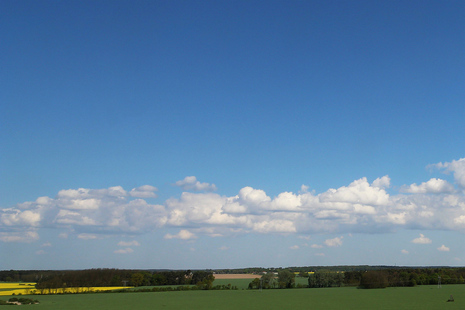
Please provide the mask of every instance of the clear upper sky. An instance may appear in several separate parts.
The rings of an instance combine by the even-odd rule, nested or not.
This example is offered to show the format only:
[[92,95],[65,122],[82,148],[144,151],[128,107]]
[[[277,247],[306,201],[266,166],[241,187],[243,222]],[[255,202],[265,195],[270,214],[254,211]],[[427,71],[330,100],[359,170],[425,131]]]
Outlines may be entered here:
[[233,268],[238,267],[354,264],[421,265],[465,265],[465,143],[465,1],[50,1],[2,0],[0,4],[0,269],[59,269],[104,267],[127,268]]

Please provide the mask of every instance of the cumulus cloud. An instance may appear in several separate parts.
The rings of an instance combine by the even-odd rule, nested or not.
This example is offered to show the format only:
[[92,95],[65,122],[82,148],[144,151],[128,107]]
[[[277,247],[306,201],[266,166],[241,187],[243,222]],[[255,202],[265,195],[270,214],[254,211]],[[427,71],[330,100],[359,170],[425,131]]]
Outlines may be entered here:
[[390,186],[390,179],[387,175],[380,178],[375,179],[372,183],[372,186],[375,187],[383,189],[385,188],[389,188]]
[[323,246],[318,244],[313,244],[312,243],[311,248],[318,248],[316,249],[320,248],[323,248]]
[[[96,237],[102,234],[118,234],[122,236],[158,231],[164,228],[175,228],[192,234],[181,233],[174,235],[166,234],[165,239],[188,238],[199,235],[218,237],[234,234],[252,233],[271,234],[297,234],[304,237],[313,234],[373,233],[390,232],[400,229],[433,230],[452,230],[465,232],[465,192],[455,190],[447,181],[433,178],[425,182],[402,187],[399,193],[387,193],[385,189],[391,187],[391,180],[387,175],[370,182],[365,178],[355,180],[346,186],[329,189],[318,194],[304,186],[297,192],[284,191],[273,196],[267,194],[264,190],[246,186],[238,190],[237,195],[225,196],[211,191],[217,188],[212,185],[200,182],[193,176],[177,182],[178,186],[192,190],[170,198],[159,204],[150,204],[147,199],[155,197],[156,186],[144,185],[128,191],[120,186],[98,189],[79,188],[62,190],[53,198],[40,196],[34,201],[20,203],[12,207],[0,209],[0,242],[23,242],[36,239],[41,228],[58,229],[62,238],[69,235],[88,234]],[[465,160],[461,160],[434,165],[440,168],[454,173],[457,182],[460,186],[462,164]],[[342,238],[324,242],[325,245],[342,243]],[[429,239],[421,235],[417,241]],[[131,247],[135,244],[128,244],[121,247]]]
[[[0,230],[12,232],[22,229],[26,229],[46,227],[51,228],[64,228],[71,232],[76,231],[98,233],[116,233],[120,232],[137,233],[155,230],[163,226],[168,218],[164,205],[152,205],[142,198],[134,199],[142,196],[148,198],[152,197],[156,187],[145,185],[128,192],[119,186],[102,189],[69,189],[59,191],[55,198],[41,197],[32,202],[21,203],[12,208],[0,209]],[[21,238],[5,236],[2,240],[21,240]],[[67,237],[67,233],[62,233],[59,237]]]
[[31,227],[38,226],[41,219],[41,216],[39,212],[35,210],[34,211],[28,210],[23,211],[19,209],[10,208],[4,209],[0,217],[0,223],[6,226],[33,226]]
[[339,237],[338,237],[331,239],[329,239],[325,240],[324,244],[329,247],[337,247],[342,245],[343,243],[342,238],[343,240],[343,236]]
[[320,195],[320,201],[322,202],[353,203],[368,205],[386,205],[389,201],[389,196],[384,189],[378,187],[372,186],[368,183],[366,178],[362,178],[354,181],[347,187],[344,186],[337,189],[331,189],[324,193]]
[[290,247],[289,248],[289,249],[294,250],[300,249],[299,248],[299,246],[298,245],[294,245]]
[[452,184],[442,179],[433,178],[428,181],[422,183],[419,185],[415,184],[415,183],[407,187],[401,188],[401,191],[406,193],[421,194],[432,193],[436,194],[443,193],[451,193],[455,190]]
[[191,239],[196,238],[195,234],[192,233],[187,230],[182,230],[177,234],[173,234],[175,235],[169,234],[169,233],[164,236],[165,239],[178,239],[187,240]]
[[438,247],[437,250],[440,251],[449,252],[450,250],[450,248],[445,246],[446,245],[441,245],[441,247]]
[[421,244],[428,244],[432,243],[432,240],[426,237],[422,234],[419,235],[421,236],[412,240],[412,243]]
[[188,176],[181,180],[176,182],[175,185],[180,187],[184,190],[203,191],[216,191],[217,189],[215,184],[203,183],[199,182],[195,176]]
[[454,160],[451,162],[437,163],[439,164],[431,165],[440,169],[444,169],[447,172],[452,172],[456,183],[463,188],[465,188],[465,158],[462,158],[458,160]]
[[408,251],[404,249],[400,251],[402,252],[400,253],[405,254],[409,254],[409,251]]

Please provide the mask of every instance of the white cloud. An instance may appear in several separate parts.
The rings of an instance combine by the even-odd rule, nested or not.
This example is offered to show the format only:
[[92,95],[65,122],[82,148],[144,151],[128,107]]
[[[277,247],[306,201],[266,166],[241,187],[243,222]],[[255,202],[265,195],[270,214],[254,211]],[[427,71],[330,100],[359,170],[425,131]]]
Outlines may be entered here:
[[[28,236],[18,231],[33,231],[37,236],[41,228],[57,229],[62,237],[85,233],[97,236],[103,234],[120,234],[122,239],[131,234],[155,232],[161,229],[177,227],[181,230],[188,228],[191,234],[219,237],[235,234],[254,233],[297,234],[304,237],[313,234],[329,234],[389,232],[401,229],[465,231],[465,192],[451,190],[452,185],[443,180],[432,179],[419,185],[415,184],[400,189],[408,194],[399,193],[390,195],[384,190],[392,185],[389,176],[382,176],[371,183],[365,178],[355,180],[348,185],[317,194],[308,191],[308,187],[302,187],[298,193],[284,191],[271,197],[263,190],[246,186],[240,189],[236,195],[226,196],[210,192],[184,192],[179,196],[170,198],[158,205],[149,204],[146,199],[154,197],[156,190],[155,186],[145,185],[127,191],[120,186],[98,189],[70,189],[59,191],[55,198],[39,197],[34,201],[20,203],[13,207],[0,209],[0,240],[13,242],[34,239],[32,235]],[[195,177],[188,177],[177,184],[196,190],[213,190],[212,184],[198,182]],[[460,176],[462,160],[437,165]],[[165,238],[181,238],[179,234],[173,235],[167,234]]]
[[27,243],[35,241],[39,239],[39,234],[35,231],[24,231],[19,232],[0,232],[0,241],[7,242],[27,242]]
[[372,183],[372,186],[375,187],[382,188],[382,189],[391,187],[390,186],[390,179],[387,175],[380,178],[375,179]]
[[331,247],[337,247],[342,245],[344,243],[342,242],[343,236],[340,237],[337,237],[332,239],[328,239],[324,242],[326,246]]
[[126,191],[120,186],[114,186],[116,187],[111,187],[107,189],[90,189],[80,188],[76,190],[75,189],[63,190],[59,191],[57,198],[60,199],[70,200],[77,199],[81,200],[86,199],[98,198],[107,196],[110,197],[124,197],[128,195]]
[[413,184],[409,186],[401,188],[401,191],[407,193],[419,194],[430,193],[438,194],[441,193],[451,193],[455,190],[452,184],[442,179],[433,178],[428,181],[420,184],[421,185]]
[[320,256],[324,257],[326,255],[323,253],[316,253],[315,256]]
[[299,248],[299,246],[298,245],[294,245],[290,247],[289,248],[289,249],[294,250],[300,249]]
[[462,215],[454,219],[454,223],[461,225],[461,224],[465,224],[465,215]]
[[195,176],[188,176],[181,180],[176,182],[175,185],[180,187],[184,190],[203,191],[216,191],[217,189],[216,184],[202,183],[197,180]]
[[347,187],[344,186],[337,189],[331,189],[324,193],[320,195],[320,201],[324,202],[355,203],[369,205],[387,205],[389,201],[389,196],[384,189],[378,187],[372,186],[368,183],[366,178],[362,178],[354,181]]
[[456,183],[463,188],[465,188],[465,158],[462,158],[458,160],[454,160],[450,162],[439,163],[431,166],[435,166],[440,169],[445,169],[447,173],[448,172],[452,172]]
[[211,225],[221,226],[225,225],[229,226],[238,224],[240,222],[244,223],[245,219],[241,216],[233,216],[224,212],[222,208],[227,202],[226,198],[214,193],[195,193],[183,192],[180,199],[171,198],[166,201],[166,205],[169,212],[167,223],[174,226],[181,226],[188,223],[200,226]]
[[313,244],[312,243],[311,248],[323,248],[323,246],[318,244]]
[[56,223],[63,224],[69,224],[83,226],[88,226],[97,225],[97,222],[93,219],[89,217],[85,216],[81,213],[68,210],[60,210],[57,215],[55,219]]
[[149,197],[151,192],[157,188],[146,185],[135,189],[140,193],[131,195],[119,186],[103,189],[87,189],[81,188],[76,190],[72,189],[59,191],[55,199],[40,196],[36,201],[18,204],[16,208],[0,209],[0,229],[10,231],[20,228],[29,229],[34,227],[65,228],[71,232],[78,230],[82,232],[112,233],[125,232],[133,233],[151,231],[164,225],[167,220],[166,208],[161,205],[150,205],[143,199],[129,199],[133,196],[142,196]]
[[115,254],[129,254],[134,252],[134,250],[130,248],[127,248],[123,249],[119,249],[114,251]]
[[169,233],[164,236],[165,239],[178,239],[187,240],[191,239],[196,238],[195,234],[192,233],[187,230],[181,230],[179,233],[174,235],[170,234]]
[[43,244],[42,243],[41,247],[50,247],[53,245],[49,242],[47,242]]
[[230,248],[226,246],[221,246],[219,249],[223,251],[227,250]]
[[405,254],[409,254],[409,251],[408,251],[404,249],[400,251],[402,252],[400,253]]
[[77,236],[79,239],[88,240],[97,239],[97,237],[95,234],[83,233],[82,233]]
[[132,246],[140,246],[140,243],[135,240],[131,241],[121,241],[116,245],[121,246],[127,247]]
[[288,220],[281,220],[277,219],[275,220],[269,220],[258,222],[254,224],[253,225],[253,230],[257,232],[264,233],[271,233],[275,232],[280,233],[292,233],[296,232],[296,229],[292,221]]
[[137,188],[133,188],[129,193],[129,194],[131,197],[143,198],[156,198],[157,196],[158,195],[154,193],[159,190],[155,187],[150,185],[145,185]]
[[426,237],[422,234],[419,235],[421,236],[412,240],[412,243],[421,244],[428,244],[432,243],[432,240]]
[[275,198],[271,201],[270,205],[270,209],[273,210],[285,210],[283,211],[290,210],[288,211],[297,210],[302,204],[300,199],[300,195],[296,195],[290,192],[284,192],[282,193],[281,193]]
[[446,245],[440,245],[442,246],[437,248],[438,251],[442,251],[449,252],[450,250],[450,248],[445,246]]
[[237,199],[239,203],[248,207],[247,210],[263,209],[267,209],[270,202],[271,202],[271,198],[266,195],[265,191],[252,188],[253,187],[243,187],[239,192]]
[[22,211],[19,209],[10,208],[8,209],[3,209],[0,218],[0,223],[6,226],[26,226],[33,227],[39,225],[41,218],[41,214],[36,211],[32,211],[28,210]]
[[301,188],[299,192],[301,194],[306,193],[308,192],[310,187],[306,185],[303,184],[302,186],[301,184]]
[[43,250],[39,250],[35,252],[37,256],[38,255],[43,255],[47,253]]

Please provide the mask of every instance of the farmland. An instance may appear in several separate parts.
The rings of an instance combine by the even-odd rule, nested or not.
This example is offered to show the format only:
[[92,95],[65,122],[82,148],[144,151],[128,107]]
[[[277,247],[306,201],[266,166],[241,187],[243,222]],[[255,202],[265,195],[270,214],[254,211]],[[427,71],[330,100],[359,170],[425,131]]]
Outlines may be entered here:
[[[268,309],[277,309],[307,306],[313,309],[341,309],[342,305],[346,309],[423,309],[463,309],[465,305],[465,285],[444,285],[440,288],[430,285],[426,286],[364,290],[353,287],[313,289],[292,289],[248,290],[242,289],[229,291],[191,291],[152,293],[111,293],[91,294],[39,295],[34,296],[41,304],[30,306],[39,309],[82,309],[85,304],[85,309],[144,309],[148,308],[177,309],[254,309],[258,307]],[[240,286],[241,281],[251,279],[228,279],[230,284]],[[451,294],[456,301],[450,303],[446,302]],[[0,299],[7,300],[9,296],[2,296]]]
[[0,283],[0,296],[25,295],[42,294],[63,294],[65,293],[70,294],[92,292],[99,292],[124,289],[128,287],[92,287],[70,288],[46,289],[40,290],[35,288],[35,283]]

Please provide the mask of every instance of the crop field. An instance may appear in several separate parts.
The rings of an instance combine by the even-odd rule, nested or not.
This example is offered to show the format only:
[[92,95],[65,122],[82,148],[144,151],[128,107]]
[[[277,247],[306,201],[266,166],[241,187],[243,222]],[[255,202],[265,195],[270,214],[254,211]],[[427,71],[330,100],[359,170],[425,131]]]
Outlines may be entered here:
[[39,290],[35,289],[35,283],[0,283],[0,296],[24,295],[43,294],[53,294],[74,293],[97,292],[109,291],[114,290],[125,289],[128,287],[95,287],[73,288],[67,288],[51,289]]
[[[306,307],[310,309],[418,309],[426,310],[431,309],[465,309],[465,285],[444,285],[441,289],[436,286],[425,286],[364,290],[351,287],[336,288],[306,289],[244,290],[220,291],[191,291],[148,293],[110,293],[88,294],[50,295],[37,295],[33,297],[39,300],[40,304],[29,306],[39,309],[90,309],[109,309],[116,310],[157,308],[170,310],[185,309],[216,309],[220,310],[237,309],[255,309],[260,308],[271,309],[296,308]],[[455,302],[447,302],[450,295],[454,296]],[[0,299],[7,300],[7,296],[2,296]]]

